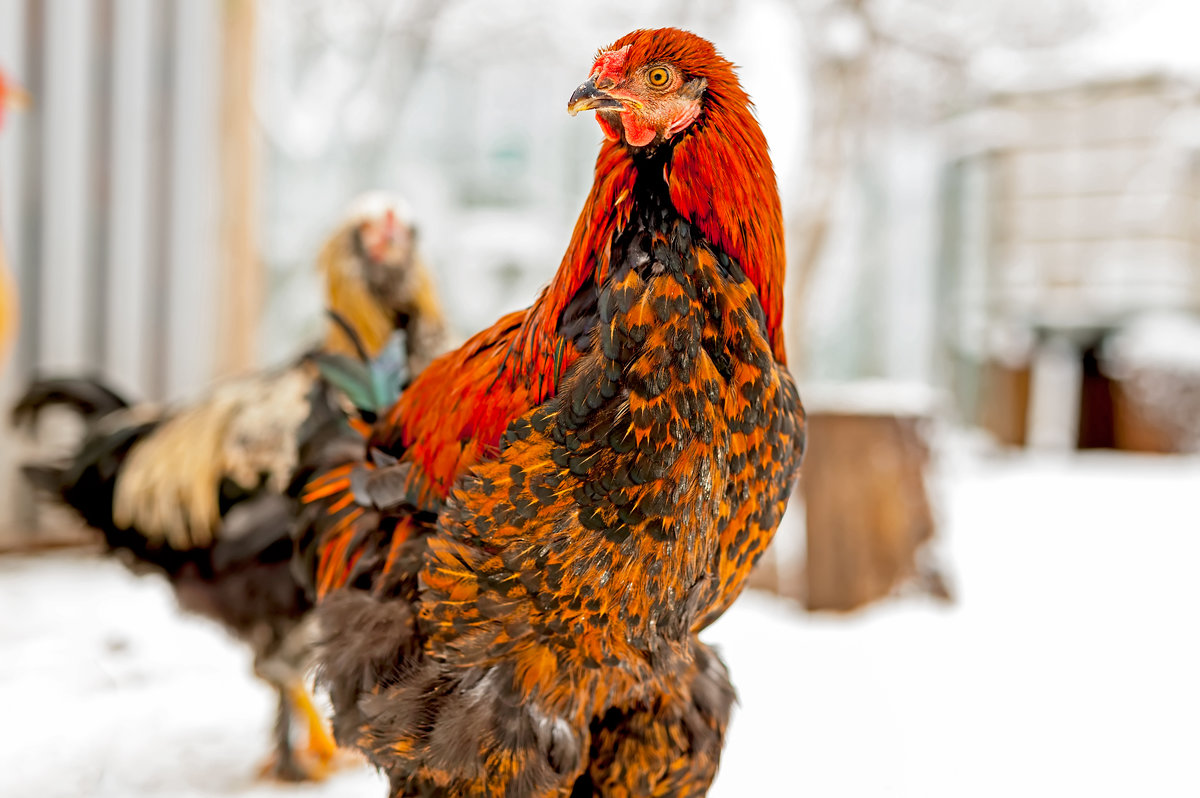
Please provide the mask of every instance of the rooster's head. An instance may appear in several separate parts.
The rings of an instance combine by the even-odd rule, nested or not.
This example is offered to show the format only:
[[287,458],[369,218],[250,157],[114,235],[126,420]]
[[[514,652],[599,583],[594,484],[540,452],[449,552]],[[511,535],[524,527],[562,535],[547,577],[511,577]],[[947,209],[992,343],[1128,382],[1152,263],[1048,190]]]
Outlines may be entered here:
[[406,267],[415,242],[415,230],[407,203],[401,198],[382,191],[373,191],[359,196],[351,205],[346,216],[347,226],[353,248],[360,258],[367,263],[387,267],[401,268]]
[[[632,31],[598,53],[587,80],[576,89],[567,104],[570,113],[593,109],[608,141],[602,148],[597,164],[598,185],[607,189],[612,196],[594,197],[595,207],[581,219],[582,231],[596,230],[600,236],[611,235],[613,228],[595,222],[630,186],[615,176],[622,157],[628,158],[626,175],[635,175],[648,158],[661,160],[673,207],[739,264],[759,293],[776,359],[785,362],[782,326],[782,287],[785,269],[782,211],[765,137],[753,112],[752,102],[738,80],[733,64],[721,55],[710,42],[685,30],[666,29]],[[582,275],[589,273],[587,257],[568,262]],[[601,237],[578,249],[585,254],[606,243]]]
[[676,140],[690,129],[714,105],[733,99],[727,89],[737,86],[732,64],[718,54],[710,42],[691,33],[677,29],[636,30],[598,53],[588,79],[575,90],[568,103],[568,111],[573,115],[580,111],[596,110],[597,119],[607,138],[640,148]]
[[[397,318],[410,314],[426,282],[425,268],[416,256],[416,234],[410,211],[402,199],[383,192],[371,192],[360,197],[353,203],[335,232],[322,247],[318,260],[327,281],[328,307],[349,322],[372,355],[377,354],[395,327]],[[336,351],[349,351],[339,330],[331,329],[331,334],[342,343],[329,346]]]

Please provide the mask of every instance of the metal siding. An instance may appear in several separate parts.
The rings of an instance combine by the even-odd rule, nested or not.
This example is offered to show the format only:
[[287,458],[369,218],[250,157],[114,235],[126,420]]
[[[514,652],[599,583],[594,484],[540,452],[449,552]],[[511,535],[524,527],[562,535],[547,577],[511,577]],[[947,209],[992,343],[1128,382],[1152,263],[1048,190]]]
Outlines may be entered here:
[[150,11],[153,0],[116,0],[115,4],[111,155],[111,202],[106,210],[109,229],[109,290],[106,297],[108,333],[104,367],[117,386],[143,396],[150,393],[150,314],[148,303],[152,278],[146,231],[151,219],[150,198],[151,162],[149,158],[152,109],[152,21]]
[[93,99],[88,88],[91,45],[90,27],[94,5],[70,0],[46,0],[45,83],[44,94],[37,99],[45,117],[41,168],[45,191],[42,198],[42,215],[46,221],[42,228],[41,287],[37,301],[40,368],[57,372],[79,372],[89,366],[85,344],[88,294],[88,270],[87,233],[90,203],[88,158]]
[[164,299],[170,314],[165,327],[167,333],[165,387],[167,397],[176,398],[195,394],[209,382],[215,358],[215,327],[217,284],[222,272],[215,209],[220,171],[219,154],[219,4],[177,2],[174,16],[176,48],[172,92],[172,130],[169,235],[169,255],[172,268]]
[[[222,4],[167,0],[0,0],[0,66],[31,91],[34,107],[10,116],[0,137],[0,231],[21,292],[21,336],[0,382],[0,404],[4,412],[33,374],[99,374],[133,398],[160,399],[191,394],[213,379],[219,306],[219,89]],[[0,423],[0,544],[11,543],[15,529],[28,530],[33,519],[29,496],[14,467],[31,452],[22,439]]]

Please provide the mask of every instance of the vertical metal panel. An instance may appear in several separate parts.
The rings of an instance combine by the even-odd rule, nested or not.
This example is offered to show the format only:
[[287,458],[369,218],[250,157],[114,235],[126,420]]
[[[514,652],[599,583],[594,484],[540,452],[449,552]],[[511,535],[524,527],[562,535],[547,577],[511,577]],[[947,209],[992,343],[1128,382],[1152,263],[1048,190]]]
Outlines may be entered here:
[[19,124],[23,132],[20,143],[21,178],[17,194],[12,196],[12,204],[18,207],[18,221],[12,228],[14,249],[10,250],[21,291],[22,316],[17,347],[16,374],[26,374],[38,363],[41,349],[38,332],[39,302],[44,276],[41,271],[43,215],[42,200],[44,193],[42,167],[44,120],[37,104],[45,86],[44,53],[45,48],[46,10],[41,0],[28,0],[25,6],[24,23],[20,31],[24,44],[22,78],[35,103],[33,111],[22,114]]
[[[21,158],[21,146],[27,117],[9,112],[6,116],[4,127],[0,132],[0,232],[10,264],[19,282],[20,274],[22,232],[19,225],[19,190],[26,170]],[[27,82],[24,67],[28,47],[25,32],[26,0],[0,0],[0,69],[23,84]]]
[[166,333],[170,320],[170,309],[167,302],[172,264],[170,257],[171,186],[173,159],[173,118],[170,101],[175,71],[174,22],[177,3],[173,0],[160,0],[150,6],[152,13],[151,34],[154,44],[151,68],[154,79],[151,90],[153,113],[146,156],[151,180],[149,219],[143,234],[146,238],[151,267],[145,296],[150,336],[147,352],[149,364],[149,396],[160,400],[166,393],[166,359],[168,351]]
[[120,387],[144,396],[150,393],[151,314],[148,308],[152,265],[148,256],[148,238],[145,233],[150,222],[150,150],[152,42],[151,0],[115,0],[113,82],[111,122],[111,190],[107,216],[109,228],[109,287],[106,300],[108,324],[104,369]]
[[[9,118],[0,141],[0,221],[4,244],[21,289],[22,330],[15,355],[0,380],[0,415],[35,373],[98,374],[139,400],[191,395],[212,379],[218,338],[220,259],[219,229],[221,25],[222,3],[157,0],[0,0],[0,66],[31,91],[34,108]],[[30,453],[5,425],[0,425],[0,533],[32,527],[28,493],[15,473],[15,464]]]
[[88,136],[92,120],[93,99],[87,85],[92,41],[90,34],[93,5],[72,0],[46,0],[45,86],[41,103],[44,127],[42,168],[44,184],[41,274],[42,289],[39,305],[40,367],[56,371],[80,371],[89,367],[85,345],[88,293],[87,269],[88,215],[91,210],[88,161]]
[[[28,134],[28,116],[10,114],[0,135],[0,245],[5,248],[9,268],[20,291],[24,282],[20,266],[23,240],[19,197],[28,169],[21,156]],[[25,66],[29,49],[26,33],[26,0],[0,0],[0,66],[11,76],[28,86],[29,76]],[[21,520],[23,492],[18,490],[16,469],[19,462],[20,453],[5,425],[0,425],[0,531],[16,527]],[[7,407],[21,382],[23,364],[21,342],[10,350],[7,366],[0,366],[0,407]],[[22,314],[22,325],[28,325],[28,312]]]
[[168,396],[177,397],[195,393],[209,381],[213,368],[216,335],[214,298],[221,270],[217,217],[215,207],[220,172],[219,153],[219,15],[221,3],[178,2],[175,11],[175,60],[172,105],[172,127],[169,238],[172,269],[165,298],[170,314],[166,330],[167,335],[165,388]]
[[93,0],[94,20],[91,33],[93,45],[90,62],[90,80],[87,87],[94,102],[93,118],[88,130],[88,168],[90,176],[91,209],[86,218],[88,231],[84,281],[88,289],[85,348],[89,364],[102,364],[107,346],[107,304],[105,300],[109,289],[109,230],[105,210],[111,206],[111,124],[114,29],[113,0]]

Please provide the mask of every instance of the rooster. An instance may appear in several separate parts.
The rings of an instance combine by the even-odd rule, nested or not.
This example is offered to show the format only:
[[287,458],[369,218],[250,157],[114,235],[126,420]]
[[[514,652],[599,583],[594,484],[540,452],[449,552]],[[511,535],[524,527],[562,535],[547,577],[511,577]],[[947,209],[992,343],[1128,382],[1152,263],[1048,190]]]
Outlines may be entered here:
[[434,362],[412,383],[366,439],[366,456],[318,472],[306,486],[297,562],[318,597],[320,673],[333,701],[335,735],[387,773],[394,797],[703,796],[715,774],[734,693],[722,662],[696,636],[735,599],[781,518],[802,458],[805,417],[786,366],[782,325],[784,256],[779,198],[765,140],[732,66],[706,40],[676,29],[634,31],[599,53],[588,79],[570,96],[568,112],[594,111],[604,135],[592,187],[559,270],[531,307],[509,315]]
[[[88,427],[83,443],[64,464],[27,466],[26,475],[74,508],[137,570],[166,574],[183,608],[214,618],[254,648],[257,674],[274,686],[279,695],[273,774],[285,780],[322,776],[336,750],[304,684],[312,626],[307,619],[311,604],[291,572],[293,495],[289,493],[301,450],[342,435],[339,394],[323,375],[353,375],[359,363],[330,354],[359,347],[365,356],[380,353],[395,325],[404,326],[408,365],[419,367],[436,355],[445,330],[429,273],[414,249],[414,234],[402,203],[381,194],[360,200],[322,249],[318,260],[326,280],[331,311],[342,325],[332,325],[324,349],[287,368],[245,376],[219,385],[203,400],[181,408],[133,406],[102,384],[88,380],[44,380],[33,384],[14,410],[16,419],[33,423],[46,406],[65,405],[83,415]],[[309,749],[295,753],[289,740],[293,709],[308,721]],[[405,361],[396,352],[392,374]],[[398,374],[390,398],[399,390]]]
[[[8,268],[5,248],[2,236],[0,236],[0,372],[2,372],[9,348],[16,333],[18,308],[16,288]],[[9,107],[20,108],[28,104],[29,98],[23,89],[8,80],[4,74],[0,71],[0,130],[2,130],[6,111]]]
[[354,335],[339,327],[332,328],[324,347],[325,351],[359,356],[359,342],[371,353],[378,353],[397,329],[404,332],[406,367],[410,374],[420,373],[448,344],[448,325],[435,290],[432,272],[424,263],[417,248],[417,230],[409,221],[410,213],[404,202],[383,192],[371,192],[358,198],[348,211],[348,224],[340,234],[331,235],[319,252],[318,263],[326,279],[329,306],[351,323]]

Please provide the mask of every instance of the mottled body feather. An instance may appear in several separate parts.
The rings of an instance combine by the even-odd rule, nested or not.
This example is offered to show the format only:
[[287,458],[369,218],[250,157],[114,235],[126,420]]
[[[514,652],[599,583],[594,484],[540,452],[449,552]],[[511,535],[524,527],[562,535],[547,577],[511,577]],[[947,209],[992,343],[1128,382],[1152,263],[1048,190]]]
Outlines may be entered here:
[[[685,133],[633,147],[620,137],[621,119],[601,119],[609,138],[598,159],[595,182],[556,278],[529,310],[512,314],[431,365],[368,436],[366,454],[327,471],[307,486],[310,515],[300,548],[321,602],[323,675],[334,701],[336,732],[388,773],[395,796],[697,796],[705,793],[716,771],[733,693],[721,661],[695,636],[738,595],[785,509],[803,450],[803,409],[784,362],[781,328],[782,223],[766,145],[729,64],[698,37],[669,30],[634,32],[600,55],[588,92],[614,69],[640,75],[664,62],[679,70]],[[702,112],[686,105],[702,95]]]

